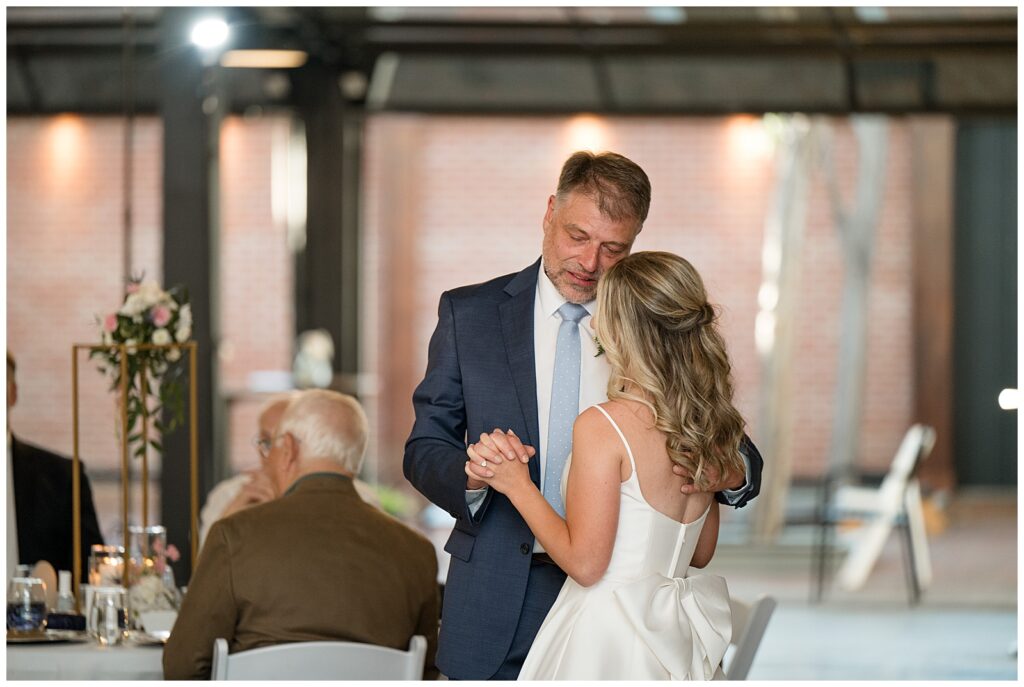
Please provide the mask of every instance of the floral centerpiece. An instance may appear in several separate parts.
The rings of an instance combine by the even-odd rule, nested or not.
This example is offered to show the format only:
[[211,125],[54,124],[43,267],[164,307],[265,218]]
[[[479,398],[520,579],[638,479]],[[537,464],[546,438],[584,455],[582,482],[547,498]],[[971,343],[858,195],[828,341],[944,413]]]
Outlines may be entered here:
[[[129,283],[120,309],[97,319],[102,332],[102,341],[104,345],[119,344],[127,345],[127,390],[128,444],[136,458],[144,453],[143,434],[137,427],[140,418],[154,418],[153,426],[160,435],[171,431],[184,422],[184,402],[183,365],[176,364],[181,358],[181,351],[178,347],[160,348],[132,348],[141,344],[167,345],[187,343],[192,334],[192,316],[187,291],[178,285],[166,291],[155,281],[134,277]],[[111,376],[111,390],[119,391],[122,383],[120,349],[94,349],[89,357],[101,359],[100,371]],[[159,453],[163,448],[158,438],[147,438],[151,447]],[[162,410],[169,411],[166,423],[162,417]]]
[[[120,309],[97,319],[104,346],[93,348],[89,357],[100,359],[99,370],[110,377],[111,387],[127,416],[126,433],[122,438],[135,458],[141,458],[145,476],[149,448],[162,453],[162,437],[184,423],[184,399],[185,385],[181,346],[189,341],[192,333],[192,316],[187,291],[180,286],[165,290],[156,282],[138,277],[129,281]],[[124,583],[128,590],[128,603],[132,627],[141,630],[143,614],[152,611],[172,611],[178,608],[180,598],[168,560],[177,561],[179,556],[175,547],[167,545],[166,529],[161,526],[127,526],[130,539],[129,555],[124,573]],[[144,477],[142,511],[147,511],[146,485]]]

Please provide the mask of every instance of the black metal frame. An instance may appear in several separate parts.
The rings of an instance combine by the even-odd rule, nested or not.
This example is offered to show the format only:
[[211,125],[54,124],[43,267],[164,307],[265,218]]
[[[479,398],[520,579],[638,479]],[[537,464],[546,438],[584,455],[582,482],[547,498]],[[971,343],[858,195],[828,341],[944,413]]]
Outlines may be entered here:
[[[811,572],[812,585],[810,603],[820,603],[823,598],[825,582],[831,571],[828,560],[830,552],[834,549],[835,529],[842,520],[834,511],[833,498],[838,480],[831,472],[822,481],[819,487],[819,495],[815,515],[815,524],[818,528],[811,558]],[[906,489],[904,489],[901,504],[901,510],[893,527],[901,530],[900,539],[905,561],[904,568],[910,605],[914,606],[920,603],[922,592],[919,582],[906,506]]]

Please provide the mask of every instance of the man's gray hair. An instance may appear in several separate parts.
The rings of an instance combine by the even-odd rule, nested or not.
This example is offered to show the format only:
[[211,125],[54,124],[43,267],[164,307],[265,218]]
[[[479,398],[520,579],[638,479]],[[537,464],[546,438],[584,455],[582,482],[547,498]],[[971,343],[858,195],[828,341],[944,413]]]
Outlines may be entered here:
[[269,410],[281,404],[287,404],[296,399],[299,395],[300,391],[287,391],[274,394],[267,399],[259,408],[258,416],[261,416]]
[[296,394],[287,407],[278,427],[278,435],[289,433],[299,441],[300,460],[329,459],[336,461],[347,470],[357,475],[361,467],[368,439],[368,423],[365,413],[357,400],[350,396],[333,391],[316,389],[303,391]]

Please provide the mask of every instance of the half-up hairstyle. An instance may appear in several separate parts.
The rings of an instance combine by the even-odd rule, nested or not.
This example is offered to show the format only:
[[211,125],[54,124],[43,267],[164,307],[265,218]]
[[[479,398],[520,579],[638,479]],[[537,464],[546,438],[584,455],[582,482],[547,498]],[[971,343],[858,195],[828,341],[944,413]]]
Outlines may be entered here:
[[[690,470],[699,489],[709,487],[708,467],[720,474],[745,468],[738,451],[745,423],[732,403],[733,391],[731,368],[724,341],[716,326],[717,312],[708,300],[701,276],[687,260],[667,252],[637,252],[616,263],[600,279],[597,290],[596,332],[612,369],[607,398],[632,399],[652,409],[656,428],[665,434],[669,458]],[[624,391],[629,382],[640,388],[639,395]]]

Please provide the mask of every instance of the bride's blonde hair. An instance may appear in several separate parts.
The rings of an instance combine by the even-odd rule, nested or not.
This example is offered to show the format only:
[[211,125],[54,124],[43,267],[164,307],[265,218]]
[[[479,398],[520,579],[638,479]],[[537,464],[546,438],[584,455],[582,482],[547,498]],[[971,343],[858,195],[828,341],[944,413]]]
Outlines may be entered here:
[[[690,470],[698,488],[708,488],[708,467],[723,476],[727,469],[742,471],[744,465],[738,451],[745,423],[732,403],[733,391],[730,365],[724,341],[716,328],[716,310],[708,303],[703,281],[693,266],[683,258],[667,252],[637,252],[623,259],[607,271],[598,284],[595,330],[612,370],[607,393],[609,399],[631,399],[646,405],[654,414],[656,428],[665,434],[669,458]],[[624,391],[629,382],[641,390],[638,395]]]

